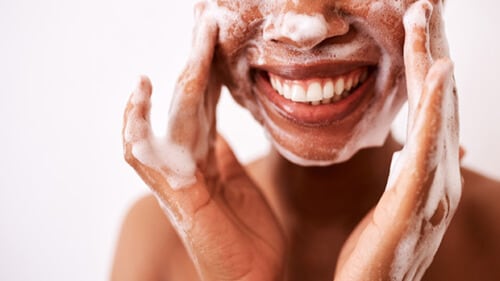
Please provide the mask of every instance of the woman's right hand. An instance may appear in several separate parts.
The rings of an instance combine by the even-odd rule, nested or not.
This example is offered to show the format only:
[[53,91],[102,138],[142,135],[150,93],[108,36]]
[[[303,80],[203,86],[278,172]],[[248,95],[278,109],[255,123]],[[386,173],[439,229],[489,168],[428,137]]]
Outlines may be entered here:
[[187,64],[177,83],[172,106],[169,113],[169,121],[166,136],[160,138],[153,135],[149,121],[150,99],[152,88],[150,81],[144,76],[130,98],[124,116],[123,141],[125,158],[152,190],[181,238],[195,265],[202,280],[278,280],[282,278],[284,262],[284,236],[273,213],[262,194],[246,173],[225,141],[216,134],[215,110],[221,86],[213,70],[213,58],[218,35],[218,25],[209,12],[209,4],[203,2],[197,6],[197,25],[194,31],[193,49]]

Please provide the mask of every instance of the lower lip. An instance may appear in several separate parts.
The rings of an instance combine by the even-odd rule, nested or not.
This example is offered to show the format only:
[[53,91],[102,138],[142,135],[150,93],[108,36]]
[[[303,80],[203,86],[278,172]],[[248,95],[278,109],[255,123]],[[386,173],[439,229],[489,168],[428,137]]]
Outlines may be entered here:
[[374,94],[373,87],[375,79],[374,71],[370,71],[368,79],[356,89],[349,96],[338,101],[327,104],[313,105],[308,103],[294,102],[285,98],[276,92],[276,91],[271,85],[268,79],[264,73],[258,73],[256,76],[256,84],[260,91],[264,93],[275,109],[284,117],[297,123],[308,126],[322,126],[327,125],[333,122],[337,122],[345,118],[355,111],[364,100],[368,100]]

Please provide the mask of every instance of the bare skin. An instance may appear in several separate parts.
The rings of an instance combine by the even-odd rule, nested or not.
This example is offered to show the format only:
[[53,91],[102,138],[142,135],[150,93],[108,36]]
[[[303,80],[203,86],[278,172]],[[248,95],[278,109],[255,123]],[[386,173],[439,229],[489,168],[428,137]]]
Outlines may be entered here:
[[[465,280],[499,280],[500,271],[496,265],[500,251],[500,244],[497,240],[500,230],[497,220],[500,209],[498,205],[500,183],[487,178],[473,171],[462,170],[465,182],[460,205],[436,255],[432,264],[424,276],[422,280]],[[111,280],[166,280],[170,281],[181,280],[201,280],[197,275],[195,268],[182,243],[154,196],[148,196],[139,200],[132,208],[126,218],[118,244]],[[349,231],[348,226],[335,228],[335,222],[310,223],[305,219],[311,215],[311,211],[307,212],[301,209],[296,211],[302,217],[303,230],[290,231],[290,247],[296,254],[289,257],[289,263],[295,266],[290,269],[289,280],[314,280],[312,270],[319,276],[315,280],[330,280],[334,272],[334,266],[341,246],[344,242]],[[263,158],[248,165],[247,170],[260,186],[265,186],[269,176],[267,159]],[[317,210],[317,198],[326,194],[310,193],[303,201],[316,202],[316,205],[306,204],[310,209]],[[357,199],[351,198],[349,203]],[[344,235],[337,235],[341,231]]]
[[[262,121],[281,150],[290,148],[294,159],[304,158],[335,163],[324,167],[306,167],[294,164],[275,151],[245,168],[237,161],[228,145],[216,134],[214,110],[221,84],[227,85],[238,100],[241,89],[235,89],[235,73],[219,74],[234,61],[231,40],[219,42],[221,27],[202,3],[198,8],[199,25],[195,32],[195,48],[184,72],[178,82],[166,137],[161,140],[152,135],[148,119],[151,83],[144,77],[130,99],[124,117],[124,146],[126,159],[151,188],[161,207],[151,197],[143,199],[133,208],[126,221],[118,247],[112,279],[117,280],[384,280],[420,280],[437,255],[424,280],[470,280],[485,275],[481,280],[497,280],[500,274],[493,265],[500,246],[497,239],[500,229],[494,221],[500,211],[495,199],[500,197],[500,184],[459,168],[457,99],[453,76],[453,67],[447,55],[444,36],[440,31],[440,2],[416,1],[405,14],[404,63],[400,65],[395,52],[389,78],[369,78],[364,89],[376,82],[383,90],[366,90],[365,97],[379,97],[369,102],[360,101],[359,110],[344,106],[322,106],[334,113],[336,123],[320,115],[297,122],[308,108],[301,105],[285,119],[275,112],[272,94],[270,102],[258,92],[269,88],[264,80],[256,90],[263,111],[255,113]],[[345,130],[363,125],[366,111],[376,114],[378,108],[389,116],[400,106],[400,92],[388,89],[401,87],[398,67],[404,67],[409,108],[408,142],[402,147],[389,137],[381,147],[357,149],[355,143],[363,143],[363,131],[354,137]],[[292,45],[303,52],[323,42],[332,42],[333,48],[345,36],[352,37],[342,19],[336,17],[329,20],[328,32],[301,40],[276,33],[278,21],[264,28],[273,43]],[[364,17],[364,10],[348,1],[339,1],[339,9]],[[303,142],[311,133],[318,145],[307,148]],[[462,176],[465,183],[462,204],[451,226],[462,192]],[[316,148],[327,143],[342,148],[326,150]],[[302,124],[316,121],[324,126],[312,128]],[[322,10],[327,0],[308,8]],[[276,71],[271,63],[255,66]],[[276,130],[284,130],[288,135],[282,139]],[[294,11],[300,8],[299,4],[285,7]],[[374,43],[367,43],[366,53],[373,49]],[[400,150],[399,157],[394,161],[391,155]],[[173,157],[173,149],[184,152]],[[288,75],[297,75],[298,71],[292,70]],[[389,122],[384,118],[372,122]],[[377,21],[366,15],[366,21]],[[363,34],[363,25],[356,29]],[[252,110],[252,101],[245,104]],[[441,250],[435,255],[442,240]],[[393,104],[388,111],[386,104]],[[393,45],[381,43],[381,47]]]

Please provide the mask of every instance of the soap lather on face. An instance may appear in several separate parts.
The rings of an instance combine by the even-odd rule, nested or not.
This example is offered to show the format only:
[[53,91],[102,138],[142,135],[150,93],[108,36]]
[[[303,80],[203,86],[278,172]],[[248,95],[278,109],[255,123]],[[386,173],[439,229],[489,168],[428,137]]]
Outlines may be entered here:
[[[294,162],[305,165],[327,165],[347,160],[362,148],[382,145],[390,130],[390,124],[406,99],[403,53],[404,32],[402,18],[406,8],[412,1],[231,1],[212,1],[211,8],[217,19],[219,27],[219,41],[216,56],[218,74],[237,102],[247,108],[266,130],[272,142]],[[312,107],[308,109],[300,108],[292,104],[285,104],[268,97],[273,94],[256,83],[260,75],[266,77],[273,76],[288,80],[333,79],[358,68],[369,68],[369,74],[363,92],[358,94],[356,100],[351,101],[349,106]],[[320,111],[322,116],[327,115],[330,109],[332,118],[311,123],[309,119],[306,123],[299,116],[309,115],[314,116]]]

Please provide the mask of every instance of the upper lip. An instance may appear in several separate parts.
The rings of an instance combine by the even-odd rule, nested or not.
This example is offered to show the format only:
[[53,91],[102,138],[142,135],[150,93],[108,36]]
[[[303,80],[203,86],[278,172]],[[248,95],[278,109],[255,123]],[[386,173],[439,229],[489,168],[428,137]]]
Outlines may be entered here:
[[376,66],[376,62],[358,61],[336,60],[338,61],[321,61],[310,64],[296,64],[292,63],[288,64],[269,64],[254,66],[252,68],[272,73],[274,74],[290,80],[300,80],[312,78],[326,78],[333,77],[348,73],[361,67],[372,67]]

